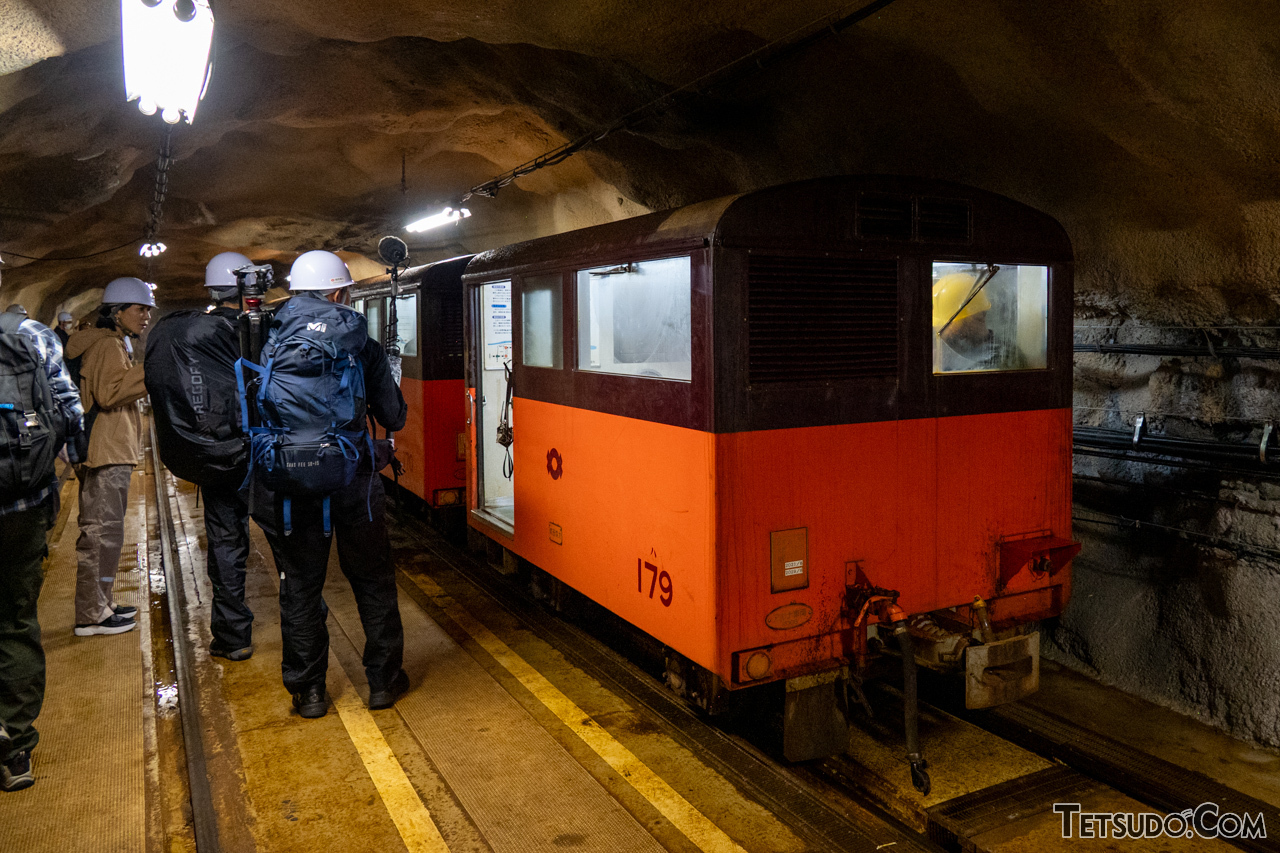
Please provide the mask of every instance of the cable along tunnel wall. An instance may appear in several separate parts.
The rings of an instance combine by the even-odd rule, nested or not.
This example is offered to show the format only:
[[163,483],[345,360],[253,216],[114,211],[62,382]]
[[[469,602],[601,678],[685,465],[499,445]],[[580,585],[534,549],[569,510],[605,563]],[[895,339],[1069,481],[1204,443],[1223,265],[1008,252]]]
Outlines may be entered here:
[[[1074,396],[1076,435],[1074,462],[1075,537],[1085,544],[1076,561],[1072,600],[1061,618],[1046,630],[1045,654],[1124,689],[1218,725],[1236,736],[1280,746],[1280,475],[1280,447],[1273,431],[1262,454],[1262,439],[1268,424],[1280,424],[1280,329],[1259,327],[1201,328],[1143,326],[1090,319],[1077,321]],[[1137,444],[1132,443],[1139,415],[1144,419]]]

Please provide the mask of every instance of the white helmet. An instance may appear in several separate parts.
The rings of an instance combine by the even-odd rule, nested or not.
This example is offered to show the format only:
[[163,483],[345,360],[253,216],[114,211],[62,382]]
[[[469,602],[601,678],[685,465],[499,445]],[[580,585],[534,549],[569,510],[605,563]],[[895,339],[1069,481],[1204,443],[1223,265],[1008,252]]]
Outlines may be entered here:
[[57,317],[57,323],[65,322],[74,321],[73,315],[68,312],[64,311],[59,313]]
[[16,303],[12,303],[5,311],[5,313],[9,313],[18,314],[22,316],[28,316],[28,312],[23,305]]
[[354,284],[345,263],[334,253],[321,250],[313,250],[304,253],[295,260],[290,271],[289,290],[294,291],[330,291]]
[[233,288],[237,286],[235,270],[252,265],[252,261],[246,256],[237,252],[222,252],[211,259],[206,266],[204,287],[214,289]]
[[103,304],[137,304],[152,307],[156,307],[153,291],[154,285],[146,283],[135,277],[121,277],[111,281],[105,289],[102,300]]

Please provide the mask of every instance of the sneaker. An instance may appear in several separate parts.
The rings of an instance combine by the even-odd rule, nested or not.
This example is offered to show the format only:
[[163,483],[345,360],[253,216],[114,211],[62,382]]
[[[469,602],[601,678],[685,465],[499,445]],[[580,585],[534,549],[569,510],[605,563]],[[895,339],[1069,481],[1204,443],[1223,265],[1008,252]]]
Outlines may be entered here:
[[209,648],[209,653],[211,656],[223,658],[233,661],[242,661],[251,657],[254,650],[252,645],[237,649],[231,650],[216,644],[211,644]]
[[119,605],[112,603],[112,609],[115,615],[128,619],[133,619],[138,612],[138,608],[134,606],[123,605]]
[[0,764],[0,790],[13,792],[30,787],[34,784],[30,751],[24,750],[11,755]]
[[0,722],[0,758],[7,756],[12,744],[12,740],[10,735],[4,725]]
[[369,709],[384,709],[393,706],[396,700],[408,690],[410,685],[408,676],[404,670],[400,669],[394,677],[390,685],[384,689],[370,691],[368,705]]
[[292,695],[293,706],[303,718],[313,719],[325,716],[327,709],[327,697],[325,688],[321,685],[310,687],[299,693]]
[[75,636],[90,636],[98,634],[117,634],[129,631],[138,626],[135,621],[113,614],[99,623],[93,624],[77,624],[74,629]]

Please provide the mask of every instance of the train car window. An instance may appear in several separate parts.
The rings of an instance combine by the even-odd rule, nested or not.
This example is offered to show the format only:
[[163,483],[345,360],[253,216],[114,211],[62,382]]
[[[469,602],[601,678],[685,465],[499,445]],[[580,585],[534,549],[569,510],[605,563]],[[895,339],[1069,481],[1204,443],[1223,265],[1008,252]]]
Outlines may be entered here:
[[558,369],[563,366],[562,301],[562,276],[557,274],[526,278],[522,284],[522,328],[523,334],[522,363],[527,366],[549,367]]
[[383,300],[380,298],[370,298],[366,304],[366,313],[369,335],[380,343],[382,343],[383,332],[382,325],[382,304]]
[[403,357],[416,357],[418,353],[418,293],[411,293],[397,297],[397,342]]
[[691,259],[686,256],[593,268],[579,271],[577,277],[578,349],[577,368],[606,373],[690,381],[691,376]]
[[934,374],[946,373],[1043,369],[1047,366],[1048,291],[1048,268],[1044,266],[977,263],[934,262],[932,283]]
[[351,307],[361,314],[365,314],[365,300],[361,299],[352,300]]

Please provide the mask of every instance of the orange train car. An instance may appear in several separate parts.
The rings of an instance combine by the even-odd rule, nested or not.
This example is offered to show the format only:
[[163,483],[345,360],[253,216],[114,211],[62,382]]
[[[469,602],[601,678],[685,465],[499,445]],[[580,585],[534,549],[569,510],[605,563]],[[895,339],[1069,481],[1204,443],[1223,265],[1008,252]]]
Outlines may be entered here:
[[[403,467],[397,482],[432,508],[461,508],[465,502],[465,461],[466,451],[463,400],[462,274],[472,255],[407,268],[400,276],[397,310],[397,337],[402,359],[401,389],[409,409],[405,426],[395,437],[397,457]],[[359,281],[352,289],[352,306],[367,316],[371,335],[385,345],[389,330],[390,275],[383,275]]]
[[[469,525],[666,645],[668,684],[710,711],[732,691],[785,679],[784,752],[797,760],[843,749],[847,735],[840,709],[877,651],[892,641],[903,647],[904,678],[913,694],[916,663],[966,671],[966,696],[971,708],[1008,701],[1037,688],[1038,636],[1029,626],[1062,611],[1070,590],[1071,479],[1072,253],[1066,233],[1052,218],[1005,197],[951,183],[896,177],[839,177],[790,184],[523,243],[475,256],[465,273]],[[907,726],[913,766],[928,784],[913,736],[914,695],[910,695]]]

